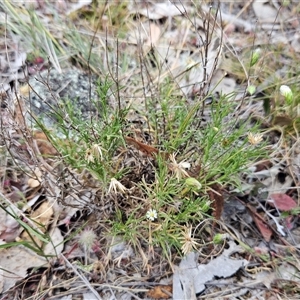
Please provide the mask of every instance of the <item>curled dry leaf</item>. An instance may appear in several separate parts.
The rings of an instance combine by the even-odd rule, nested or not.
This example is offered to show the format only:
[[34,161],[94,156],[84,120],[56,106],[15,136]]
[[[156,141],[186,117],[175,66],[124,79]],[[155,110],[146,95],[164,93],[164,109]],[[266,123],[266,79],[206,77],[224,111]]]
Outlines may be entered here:
[[149,156],[153,156],[154,154],[158,154],[159,152],[159,150],[153,147],[142,143],[138,141],[133,138],[129,137],[125,137],[125,140],[128,145],[132,145],[138,150]]
[[148,290],[147,296],[154,299],[169,299],[172,292],[172,285],[160,285],[155,287],[149,291]]
[[46,157],[53,156],[58,154],[56,150],[52,145],[47,137],[44,132],[38,131],[37,131],[33,133],[33,137],[36,141],[38,147],[42,155]]
[[272,206],[277,208],[278,210],[283,211],[288,211],[297,207],[297,203],[289,196],[285,194],[279,193],[275,194],[271,194],[270,196],[271,200],[268,200],[268,203]]

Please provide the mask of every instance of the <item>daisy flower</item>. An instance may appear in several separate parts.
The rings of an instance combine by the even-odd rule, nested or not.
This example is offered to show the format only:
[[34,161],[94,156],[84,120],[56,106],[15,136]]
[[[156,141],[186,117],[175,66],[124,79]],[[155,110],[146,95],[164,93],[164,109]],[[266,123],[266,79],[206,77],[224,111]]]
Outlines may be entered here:
[[157,211],[153,209],[149,209],[146,214],[147,219],[151,221],[155,221],[153,220],[157,219]]

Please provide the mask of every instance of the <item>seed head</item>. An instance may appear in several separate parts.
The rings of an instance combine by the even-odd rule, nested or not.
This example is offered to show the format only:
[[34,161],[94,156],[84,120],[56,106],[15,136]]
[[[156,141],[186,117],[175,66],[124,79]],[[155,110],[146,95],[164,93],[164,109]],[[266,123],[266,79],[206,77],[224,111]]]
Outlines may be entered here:
[[95,233],[92,229],[85,229],[81,232],[78,243],[85,248],[87,252],[91,251],[93,246],[95,242],[97,237]]
[[250,132],[248,134],[248,140],[250,144],[255,145],[259,144],[263,139],[263,134],[258,133],[254,134]]

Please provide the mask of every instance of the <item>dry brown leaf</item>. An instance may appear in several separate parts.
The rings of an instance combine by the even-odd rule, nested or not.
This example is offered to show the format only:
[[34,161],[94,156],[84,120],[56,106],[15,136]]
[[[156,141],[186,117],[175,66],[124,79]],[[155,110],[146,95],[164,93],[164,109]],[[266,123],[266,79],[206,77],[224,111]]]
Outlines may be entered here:
[[267,225],[255,216],[253,218],[256,224],[256,225],[261,233],[266,242],[269,242],[271,238],[272,234],[272,232],[269,228],[268,225]]
[[259,172],[263,170],[267,170],[271,168],[273,164],[272,163],[270,160],[264,160],[266,161],[262,161],[256,164],[255,167],[256,168],[255,172]]
[[47,137],[44,132],[39,131],[35,131],[33,134],[33,137],[36,141],[38,147],[42,155],[47,157],[48,156],[53,156],[58,154],[56,150],[49,141]]
[[289,211],[297,207],[297,203],[289,196],[285,194],[279,193],[275,194],[271,194],[270,196],[271,200],[268,200],[268,202],[271,206],[275,207],[281,211]]
[[214,184],[211,186],[211,190],[209,191],[208,192],[209,197],[212,202],[212,206],[214,210],[213,215],[214,216],[216,220],[220,220],[223,211],[224,205],[224,198],[222,194],[222,190],[220,185],[218,184]]
[[271,238],[272,234],[272,231],[267,224],[260,219],[257,215],[258,214],[253,212],[252,215],[252,217],[255,223],[261,234],[267,243],[268,242],[269,242]]
[[272,122],[274,125],[281,126],[288,126],[292,124],[293,120],[290,116],[286,115],[279,115],[275,116]]
[[138,141],[133,138],[129,137],[125,137],[125,140],[128,145],[132,145],[138,150],[149,156],[153,156],[154,154],[158,154],[159,152],[159,150],[153,147],[142,143]]
[[148,290],[147,296],[152,298],[155,299],[169,299],[172,292],[172,285],[160,285],[155,287],[149,291]]

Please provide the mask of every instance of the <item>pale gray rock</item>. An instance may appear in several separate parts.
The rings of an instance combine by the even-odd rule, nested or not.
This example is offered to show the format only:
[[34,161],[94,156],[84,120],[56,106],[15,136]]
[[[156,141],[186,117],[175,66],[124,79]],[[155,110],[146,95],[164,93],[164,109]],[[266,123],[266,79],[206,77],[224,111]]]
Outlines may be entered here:
[[57,117],[55,111],[59,112],[65,122],[72,121],[70,114],[67,109],[68,102],[76,117],[84,119],[92,118],[101,113],[101,106],[98,101],[98,96],[96,91],[97,87],[97,77],[94,75],[90,75],[78,69],[69,69],[65,70],[61,73],[54,69],[53,69],[40,72],[30,78],[29,83],[31,90],[28,99],[28,107],[34,116],[44,121],[45,125],[48,126],[54,125],[57,121]]

